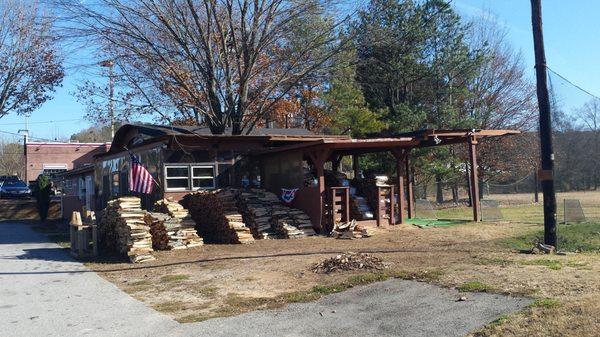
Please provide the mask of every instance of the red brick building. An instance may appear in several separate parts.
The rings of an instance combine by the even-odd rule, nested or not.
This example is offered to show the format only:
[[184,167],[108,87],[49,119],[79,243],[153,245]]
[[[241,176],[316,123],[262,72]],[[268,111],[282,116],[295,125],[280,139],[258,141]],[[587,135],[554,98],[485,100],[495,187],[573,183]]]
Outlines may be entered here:
[[86,164],[92,164],[94,160],[93,156],[109,151],[110,143],[76,143],[54,142],[27,142],[25,148],[25,176],[23,180],[27,182],[36,180],[39,175],[43,173],[48,174],[54,174],[80,167]]

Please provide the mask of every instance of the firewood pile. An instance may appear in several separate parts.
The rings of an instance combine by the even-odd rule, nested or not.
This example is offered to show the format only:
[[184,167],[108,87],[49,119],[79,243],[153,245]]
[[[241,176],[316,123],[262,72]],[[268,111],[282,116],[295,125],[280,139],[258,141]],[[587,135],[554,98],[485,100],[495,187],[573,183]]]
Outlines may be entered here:
[[338,239],[350,239],[367,238],[372,236],[376,233],[376,229],[372,227],[368,227],[356,224],[356,220],[352,220],[352,221],[344,223],[336,223],[333,229],[330,234],[331,237]]
[[231,190],[218,190],[214,191],[200,191],[189,194],[185,196],[181,203],[189,212],[196,225],[196,229],[203,238],[205,243],[229,244],[246,243],[250,243],[254,241],[249,228],[247,228],[242,220],[242,215],[238,213],[235,200],[235,191]]
[[169,236],[165,226],[164,222],[171,218],[169,215],[161,213],[156,213],[148,212],[144,218],[145,222],[150,228],[150,233],[152,237],[152,246],[154,250],[167,250],[171,249],[169,246]]
[[316,273],[327,274],[340,271],[363,270],[382,270],[387,268],[390,266],[379,258],[366,253],[361,253],[347,252],[325,260],[312,266],[312,271]]
[[286,238],[295,238],[316,235],[309,217],[303,211],[283,205],[275,194],[261,189],[252,189],[238,193],[238,206],[244,217],[244,221],[251,230],[254,238],[259,239]]
[[317,235],[309,218],[303,211],[279,204],[273,206],[272,217],[272,224],[275,231],[283,238],[297,238]]
[[186,209],[180,204],[169,199],[163,199],[156,202],[153,209],[160,214],[164,214],[168,216],[167,218],[159,217],[166,231],[169,240],[168,245],[168,249],[182,249],[200,246],[203,244],[203,239],[198,234],[195,228],[196,224]]
[[240,243],[250,243],[254,242],[254,238],[250,228],[247,227],[243,219],[243,215],[238,212],[237,202],[239,191],[232,189],[224,189],[217,192],[217,195],[222,204],[225,217],[230,227],[234,229]]
[[272,227],[272,205],[279,203],[278,197],[272,193],[257,189],[252,189],[247,191],[243,191],[238,194],[238,207],[241,211],[244,221],[251,231],[255,239],[276,239],[278,235]]
[[98,220],[98,227],[101,240],[103,247],[110,252],[117,252],[121,254],[127,254],[131,262],[135,263],[148,261],[156,259],[150,254],[153,250],[152,245],[152,237],[150,233],[150,228],[144,221],[145,213],[141,208],[140,199],[136,197],[122,197],[117,199],[109,201],[107,206],[102,212]]

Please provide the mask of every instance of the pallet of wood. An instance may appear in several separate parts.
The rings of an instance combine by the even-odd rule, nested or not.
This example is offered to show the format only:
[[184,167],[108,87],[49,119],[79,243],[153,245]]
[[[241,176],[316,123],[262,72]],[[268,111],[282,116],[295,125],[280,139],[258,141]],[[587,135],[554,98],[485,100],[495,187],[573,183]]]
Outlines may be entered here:
[[146,225],[145,218],[146,212],[141,209],[140,199],[136,197],[123,197],[109,201],[98,220],[100,236],[104,247],[112,252],[116,252],[121,254],[125,254],[129,257],[130,261],[135,263],[148,261],[156,259],[152,255],[152,236],[150,232],[150,226]]

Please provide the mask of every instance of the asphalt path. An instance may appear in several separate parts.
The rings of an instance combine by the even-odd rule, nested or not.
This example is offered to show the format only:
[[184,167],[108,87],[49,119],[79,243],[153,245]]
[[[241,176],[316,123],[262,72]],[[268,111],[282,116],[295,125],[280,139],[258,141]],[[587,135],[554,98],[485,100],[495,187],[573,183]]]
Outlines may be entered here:
[[460,297],[457,291],[414,281],[390,280],[356,288],[340,293],[327,296],[315,302],[294,304],[275,310],[256,311],[233,317],[213,319],[197,323],[181,324],[134,299],[69,256],[65,250],[50,242],[41,234],[34,232],[25,224],[2,222],[0,226],[0,336],[212,336],[295,336],[462,336],[485,325],[504,314],[521,310],[532,301],[528,299],[492,294],[477,293],[467,295],[468,301],[456,301]]

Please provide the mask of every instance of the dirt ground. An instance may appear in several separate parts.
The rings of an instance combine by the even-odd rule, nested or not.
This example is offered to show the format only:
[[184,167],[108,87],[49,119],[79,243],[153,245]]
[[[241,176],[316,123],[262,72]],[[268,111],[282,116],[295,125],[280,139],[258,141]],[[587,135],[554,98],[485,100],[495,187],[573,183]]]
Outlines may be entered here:
[[[421,229],[408,224],[379,230],[371,239],[339,240],[323,237],[289,240],[264,240],[248,245],[209,245],[185,251],[156,252],[157,260],[143,265],[133,265],[126,263],[89,263],[89,267],[134,297],[182,322],[200,321],[212,317],[232,315],[251,310],[282,305],[288,302],[314,299],[315,289],[333,289],[351,279],[363,278],[376,281],[384,274],[395,277],[414,278],[467,291],[485,291],[527,296],[538,299],[535,306],[524,312],[500,319],[475,334],[483,336],[596,336],[600,328],[600,261],[598,254],[538,255],[521,254],[508,248],[502,239],[541,229],[539,225],[506,223],[466,224],[451,227]],[[310,270],[312,265],[324,259],[346,251],[369,252],[391,264],[388,270],[365,275],[365,271],[335,273],[327,275],[317,274]]]

